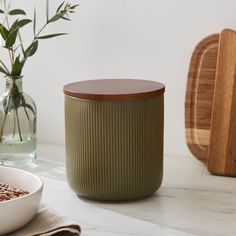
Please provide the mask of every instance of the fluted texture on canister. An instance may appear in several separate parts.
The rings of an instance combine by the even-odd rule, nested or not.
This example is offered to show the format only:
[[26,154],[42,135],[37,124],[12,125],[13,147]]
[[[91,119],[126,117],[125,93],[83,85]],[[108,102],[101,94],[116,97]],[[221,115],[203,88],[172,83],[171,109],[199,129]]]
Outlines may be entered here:
[[66,154],[67,176],[69,184],[74,191],[80,195],[91,199],[110,200],[122,200],[139,198],[147,196],[156,191],[161,184],[163,172],[163,95],[143,100],[127,101],[98,101],[81,99],[65,96],[65,114],[66,136]]

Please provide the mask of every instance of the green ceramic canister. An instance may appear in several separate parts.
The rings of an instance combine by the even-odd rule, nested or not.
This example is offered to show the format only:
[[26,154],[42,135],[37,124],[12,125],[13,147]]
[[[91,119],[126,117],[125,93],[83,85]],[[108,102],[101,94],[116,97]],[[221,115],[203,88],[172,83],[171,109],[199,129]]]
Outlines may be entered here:
[[71,83],[64,86],[65,102],[65,130],[66,152],[66,165],[68,182],[73,191],[79,195],[87,198],[99,200],[124,200],[142,198],[150,195],[156,191],[161,185],[163,174],[163,142],[164,96],[165,88],[163,84],[157,82],[144,80],[120,79],[108,79],[104,80],[94,80]]

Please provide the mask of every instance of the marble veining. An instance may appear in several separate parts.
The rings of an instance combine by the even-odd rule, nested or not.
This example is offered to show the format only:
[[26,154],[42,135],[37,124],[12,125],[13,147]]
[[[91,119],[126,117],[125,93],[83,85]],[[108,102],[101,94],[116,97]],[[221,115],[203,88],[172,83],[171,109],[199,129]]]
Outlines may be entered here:
[[215,176],[211,175],[207,172],[206,168],[192,157],[176,156],[165,155],[164,178],[161,188],[152,196],[143,200],[113,203],[106,203],[78,198],[69,188],[66,182],[64,159],[64,146],[43,145],[39,145],[39,158],[33,167],[27,167],[44,178],[45,188],[43,199],[45,203],[51,206],[60,213],[75,220],[80,223],[83,229],[84,235],[107,235],[111,236],[116,235],[142,235],[146,236],[159,235],[171,235],[221,236],[232,236],[236,235],[236,179],[234,178]]
[[170,236],[191,236],[192,234],[183,232],[183,231],[174,229],[170,227],[166,227],[143,220],[138,219],[135,217],[130,217],[123,214],[118,213],[114,211],[103,209],[92,204],[91,203],[77,197],[68,187],[66,182],[43,177],[43,179],[45,186],[43,198],[43,202],[47,204],[53,208],[59,213],[69,217],[80,224],[83,231],[83,235],[89,235],[116,236],[120,235],[135,236],[154,236],[158,235],[163,236],[167,235]]

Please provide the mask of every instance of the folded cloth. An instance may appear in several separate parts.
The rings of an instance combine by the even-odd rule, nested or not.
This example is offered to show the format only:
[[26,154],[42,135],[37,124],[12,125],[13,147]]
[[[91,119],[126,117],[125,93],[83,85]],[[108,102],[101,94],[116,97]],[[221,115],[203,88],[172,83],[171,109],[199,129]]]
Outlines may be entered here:
[[59,216],[51,209],[44,205],[42,205],[39,210],[35,217],[25,226],[17,231],[10,234],[7,234],[7,236],[79,236],[81,231],[80,226],[65,217]]

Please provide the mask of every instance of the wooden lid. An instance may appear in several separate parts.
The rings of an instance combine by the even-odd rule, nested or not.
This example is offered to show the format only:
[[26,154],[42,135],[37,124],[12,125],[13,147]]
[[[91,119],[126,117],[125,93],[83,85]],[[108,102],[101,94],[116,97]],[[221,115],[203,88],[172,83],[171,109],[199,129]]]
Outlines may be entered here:
[[163,84],[153,81],[144,80],[126,79],[105,79],[103,80],[94,80],[82,81],[69,84],[64,86],[64,92],[66,95],[78,98],[96,100],[130,100],[143,99],[157,96],[163,94],[165,90],[165,86]]

